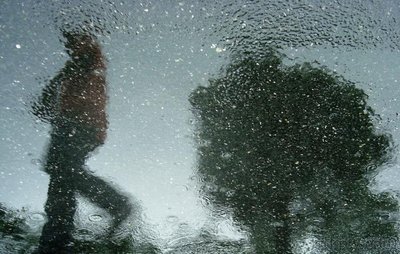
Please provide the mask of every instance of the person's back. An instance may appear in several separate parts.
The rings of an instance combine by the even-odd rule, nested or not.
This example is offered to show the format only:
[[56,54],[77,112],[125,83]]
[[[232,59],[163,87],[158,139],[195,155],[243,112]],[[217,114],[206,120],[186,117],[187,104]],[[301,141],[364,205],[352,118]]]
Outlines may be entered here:
[[106,109],[107,98],[106,89],[105,70],[106,72],[105,60],[102,54],[100,46],[93,38],[87,35],[81,35],[67,34],[68,43],[66,45],[69,49],[72,60],[68,62],[63,71],[63,77],[61,83],[61,87],[59,103],[59,111],[61,118],[71,121],[85,127],[95,130],[98,142],[103,143],[105,139],[107,126]]

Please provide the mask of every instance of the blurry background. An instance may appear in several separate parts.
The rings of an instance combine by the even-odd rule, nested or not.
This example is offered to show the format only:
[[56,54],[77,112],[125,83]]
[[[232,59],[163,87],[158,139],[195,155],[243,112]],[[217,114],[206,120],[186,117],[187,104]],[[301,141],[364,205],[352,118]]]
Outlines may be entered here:
[[[49,126],[35,119],[29,111],[29,105],[41,91],[47,79],[54,77],[68,58],[60,41],[57,27],[67,24],[72,26],[91,19],[88,24],[102,27],[104,34],[99,37],[108,61],[109,102],[108,106],[109,128],[107,141],[88,162],[90,170],[112,182],[135,198],[142,207],[144,220],[165,249],[207,231],[218,237],[235,241],[245,238],[245,232],[241,232],[231,219],[229,211],[212,211],[207,198],[198,195],[199,185],[196,175],[196,152],[193,138],[194,120],[188,100],[189,95],[198,85],[207,85],[208,80],[217,74],[235,50],[256,52],[266,44],[275,47],[288,56],[287,64],[307,61],[319,63],[353,81],[369,95],[369,103],[381,117],[378,128],[391,134],[396,144],[400,143],[400,105],[398,84],[400,80],[399,25],[400,7],[396,0],[376,1],[326,1],[322,0],[286,1],[174,1],[62,1],[4,0],[0,12],[0,202],[12,209],[26,208],[30,214],[41,214],[46,198],[49,178],[40,168],[49,138]],[[372,189],[400,192],[400,166],[396,160],[382,168]]]

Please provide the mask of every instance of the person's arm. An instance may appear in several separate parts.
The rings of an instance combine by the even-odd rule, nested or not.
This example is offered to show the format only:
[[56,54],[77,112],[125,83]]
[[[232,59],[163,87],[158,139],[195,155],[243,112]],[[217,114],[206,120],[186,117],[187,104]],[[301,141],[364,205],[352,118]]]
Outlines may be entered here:
[[55,77],[47,83],[43,89],[41,94],[36,101],[33,102],[31,106],[32,108],[32,113],[41,120],[45,122],[52,123],[56,117],[58,113],[58,107],[59,91],[61,86],[62,72]]

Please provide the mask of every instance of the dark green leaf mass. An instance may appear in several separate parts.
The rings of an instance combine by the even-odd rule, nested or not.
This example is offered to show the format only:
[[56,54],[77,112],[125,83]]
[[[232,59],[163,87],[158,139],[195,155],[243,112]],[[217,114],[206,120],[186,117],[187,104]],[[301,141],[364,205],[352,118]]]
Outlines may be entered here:
[[[294,238],[309,231],[320,236],[327,242],[336,237],[349,235],[363,239],[370,237],[391,237],[397,235],[393,223],[383,223],[379,214],[383,211],[397,211],[397,202],[389,195],[372,194],[368,188],[369,176],[376,172],[378,167],[390,158],[391,144],[390,136],[376,132],[374,121],[379,118],[367,104],[367,95],[352,82],[322,67],[306,63],[289,66],[282,65],[282,56],[270,50],[262,58],[249,55],[238,56],[206,87],[198,87],[189,98],[198,121],[197,135],[199,160],[198,173],[204,182],[204,191],[214,199],[214,204],[231,207],[237,219],[250,227],[258,253],[292,253]],[[351,229],[344,229],[350,222],[357,226]],[[313,223],[318,219],[321,223]]]

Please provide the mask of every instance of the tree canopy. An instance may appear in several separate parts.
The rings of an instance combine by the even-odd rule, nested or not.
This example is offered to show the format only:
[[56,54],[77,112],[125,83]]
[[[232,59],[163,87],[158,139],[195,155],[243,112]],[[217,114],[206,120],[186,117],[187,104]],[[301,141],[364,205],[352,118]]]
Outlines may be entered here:
[[[215,204],[232,207],[236,216],[252,229],[254,239],[259,238],[258,243],[266,241],[266,232],[260,233],[268,225],[274,225],[273,245],[271,253],[291,253],[291,238],[294,233],[293,220],[302,221],[293,206],[299,202],[303,208],[308,202],[311,210],[307,216],[318,216],[324,219],[324,225],[320,227],[332,232],[339,222],[345,220],[341,213],[348,212],[348,218],[361,220],[363,227],[369,225],[378,225],[379,216],[377,211],[381,209],[397,210],[397,202],[388,195],[372,194],[368,188],[368,176],[376,172],[377,168],[390,157],[391,145],[391,136],[377,132],[373,122],[378,118],[367,104],[367,95],[352,82],[322,67],[306,63],[289,66],[282,65],[283,56],[269,50],[263,57],[249,55],[237,56],[221,73],[217,78],[210,80],[208,87],[199,87],[191,94],[190,101],[198,121],[197,131],[199,160],[198,171],[204,182],[204,190],[214,198]],[[374,229],[379,234],[396,235],[393,224],[389,223]],[[362,230],[358,227],[355,234],[365,236],[372,234],[371,228]],[[264,245],[263,253],[267,253],[268,246]]]

